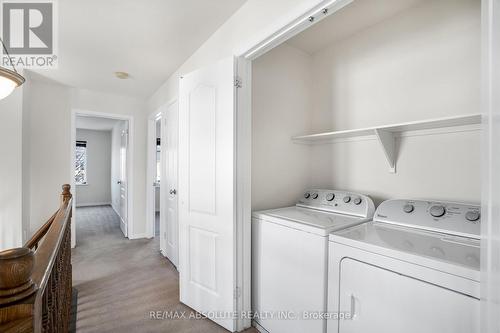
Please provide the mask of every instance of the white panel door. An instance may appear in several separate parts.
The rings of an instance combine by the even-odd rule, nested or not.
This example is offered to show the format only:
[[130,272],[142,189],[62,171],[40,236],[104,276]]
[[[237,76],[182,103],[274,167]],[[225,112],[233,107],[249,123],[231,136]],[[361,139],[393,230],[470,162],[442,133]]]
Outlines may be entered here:
[[435,285],[371,265],[354,260],[346,258],[341,261],[340,278],[340,310],[345,313],[351,314],[353,319],[338,320],[340,333],[376,332],[393,333],[464,333],[479,332],[479,300]]
[[[235,133],[234,60],[230,58],[188,74],[180,80],[179,123],[179,242],[180,301],[201,313],[210,312],[230,313],[235,311],[235,228],[235,152]],[[212,320],[231,331],[235,330],[235,320],[221,316]]]
[[165,253],[168,259],[177,267],[178,263],[178,198],[177,194],[178,182],[178,105],[177,101],[168,105],[163,117],[162,142],[165,142],[163,152],[165,159],[165,172],[166,176],[165,183],[165,194],[162,193],[162,198],[166,198],[165,203],[165,209],[160,213],[165,216],[165,232],[163,232],[163,238]]
[[127,204],[128,200],[127,185],[127,161],[128,139],[128,130],[122,130],[121,136],[120,151],[120,179],[118,182],[120,185],[120,214],[121,220],[120,227],[125,237],[128,237],[128,213]]

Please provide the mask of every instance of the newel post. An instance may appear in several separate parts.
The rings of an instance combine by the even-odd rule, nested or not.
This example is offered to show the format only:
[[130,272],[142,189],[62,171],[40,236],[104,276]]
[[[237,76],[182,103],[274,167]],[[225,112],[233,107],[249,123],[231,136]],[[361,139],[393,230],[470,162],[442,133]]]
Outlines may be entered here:
[[3,251],[0,252],[0,306],[2,306],[19,300],[27,297],[35,292],[37,287],[32,280],[32,274],[34,266],[34,254],[32,250],[27,248],[16,248]]
[[71,187],[69,184],[64,184],[62,187],[63,192],[62,192],[61,196],[61,200],[62,204],[69,202],[69,201],[72,197],[72,195],[70,191]]

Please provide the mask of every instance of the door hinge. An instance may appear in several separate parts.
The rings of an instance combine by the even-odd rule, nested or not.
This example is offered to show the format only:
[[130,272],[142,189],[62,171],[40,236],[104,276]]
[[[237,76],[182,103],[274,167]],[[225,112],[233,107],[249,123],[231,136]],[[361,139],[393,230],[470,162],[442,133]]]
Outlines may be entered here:
[[236,76],[234,78],[234,86],[237,88],[242,88],[242,79],[240,77]]
[[241,289],[240,287],[236,287],[234,290],[234,299],[237,299],[241,297]]

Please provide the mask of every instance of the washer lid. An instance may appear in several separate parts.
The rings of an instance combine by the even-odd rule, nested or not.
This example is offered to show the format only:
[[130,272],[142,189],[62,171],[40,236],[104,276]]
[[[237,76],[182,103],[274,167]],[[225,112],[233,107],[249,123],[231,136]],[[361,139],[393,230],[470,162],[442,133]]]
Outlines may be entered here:
[[[420,264],[418,257],[426,258],[428,263],[430,259],[438,263],[436,264],[430,263],[438,269],[443,269],[443,263],[467,268],[477,272],[472,274],[477,277],[480,270],[480,245],[479,240],[412,228],[377,222],[370,222],[359,226],[336,232],[330,235],[330,241],[364,249],[367,251],[395,257],[401,260],[413,262]],[[449,272],[453,274],[461,275],[463,273]]]
[[343,229],[366,221],[367,219],[349,215],[330,213],[313,209],[303,208],[295,206],[258,212],[253,213],[254,217],[272,222],[293,228],[313,233],[324,236],[327,236],[330,232]]

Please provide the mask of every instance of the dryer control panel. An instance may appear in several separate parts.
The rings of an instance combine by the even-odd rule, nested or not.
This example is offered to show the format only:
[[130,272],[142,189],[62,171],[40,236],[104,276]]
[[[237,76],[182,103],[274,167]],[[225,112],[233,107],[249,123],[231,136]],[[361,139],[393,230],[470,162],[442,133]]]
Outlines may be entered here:
[[480,231],[481,209],[479,205],[472,205],[460,203],[441,202],[417,200],[387,200],[380,205],[375,212],[374,221],[379,222],[389,223],[444,233],[454,235],[478,239],[480,238]]
[[375,209],[373,201],[369,196],[362,194],[351,192],[335,190],[311,189],[306,191],[297,203],[297,206],[302,207],[311,208],[333,213],[338,213],[352,215],[361,217],[370,218],[373,216]]

